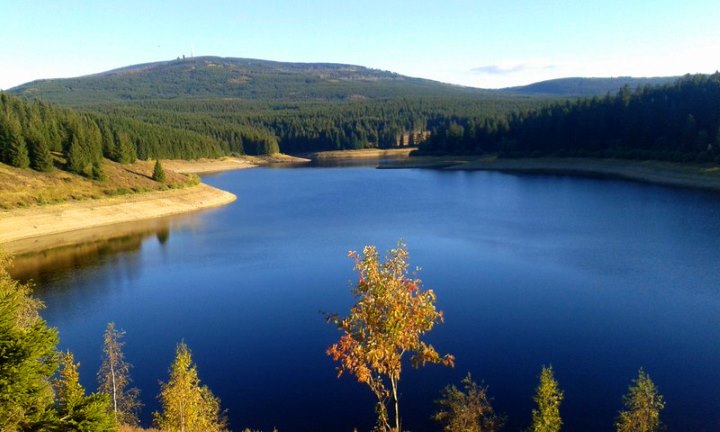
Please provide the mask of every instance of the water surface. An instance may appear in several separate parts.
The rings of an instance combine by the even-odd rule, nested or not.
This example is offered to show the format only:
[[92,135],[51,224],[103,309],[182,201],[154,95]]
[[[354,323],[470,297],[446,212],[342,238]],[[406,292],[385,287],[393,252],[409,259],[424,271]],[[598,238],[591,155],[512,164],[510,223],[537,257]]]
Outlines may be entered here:
[[509,414],[508,430],[515,431],[528,426],[540,367],[551,363],[565,395],[562,411],[567,431],[610,431],[624,392],[642,365],[668,400],[663,417],[672,430],[717,430],[720,420],[720,308],[720,200],[717,195],[616,181],[549,176],[519,176],[485,172],[447,172],[427,170],[378,170],[355,167],[239,170],[204,178],[209,184],[235,193],[239,199],[230,205],[191,216],[193,223],[176,226],[158,236],[144,234],[133,246],[93,257],[89,264],[39,271],[39,293],[48,306],[43,317],[60,329],[61,345],[75,351],[84,385],[94,389],[104,327],[111,320],[127,332],[125,351],[145,404],[143,420],[149,424],[161,380],[166,380],[177,342],[184,339],[193,352],[201,376],[229,410],[232,427],[288,431],[369,430],[373,423],[373,400],[368,389],[346,377],[337,380],[333,362],[323,352],[340,334],[323,320],[322,311],[346,313],[352,303],[350,289],[354,275],[346,252],[372,243],[385,250],[403,238],[426,286],[434,289],[447,321],[428,336],[440,353],[452,352],[458,360],[455,369],[433,366],[419,370],[405,369],[400,385],[405,430],[440,430],[429,419],[442,386],[459,382],[468,371],[488,385],[497,410]]

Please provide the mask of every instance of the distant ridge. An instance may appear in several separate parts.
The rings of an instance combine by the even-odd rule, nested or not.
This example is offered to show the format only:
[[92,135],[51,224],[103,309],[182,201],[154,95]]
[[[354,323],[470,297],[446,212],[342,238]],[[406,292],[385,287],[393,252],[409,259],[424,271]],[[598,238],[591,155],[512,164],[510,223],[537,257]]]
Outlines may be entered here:
[[500,89],[500,92],[508,94],[542,95],[549,96],[563,96],[567,97],[580,96],[603,96],[609,93],[614,94],[626,85],[632,90],[647,85],[651,86],[668,84],[673,82],[681,77],[656,77],[644,78],[628,77],[594,78],[571,77],[543,81],[523,86],[511,87]]
[[38,80],[10,89],[12,94],[68,105],[78,105],[94,103],[156,99],[185,99],[238,98],[252,100],[335,100],[365,98],[383,98],[401,96],[442,96],[488,94],[493,92],[405,76],[395,73],[353,65],[330,63],[297,63],[239,58],[205,57],[188,58],[133,65],[99,73],[75,78]]

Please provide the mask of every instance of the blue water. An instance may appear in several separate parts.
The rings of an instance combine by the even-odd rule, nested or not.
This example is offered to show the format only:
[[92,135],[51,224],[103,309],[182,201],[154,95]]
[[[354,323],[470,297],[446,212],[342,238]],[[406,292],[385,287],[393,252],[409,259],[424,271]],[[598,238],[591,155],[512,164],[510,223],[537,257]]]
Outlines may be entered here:
[[157,409],[158,380],[166,380],[177,342],[184,339],[191,349],[202,379],[223,402],[234,430],[246,428],[287,431],[369,431],[374,421],[372,393],[348,376],[337,380],[333,362],[323,352],[340,334],[323,320],[322,312],[346,313],[351,305],[352,263],[346,252],[372,243],[384,250],[404,239],[426,287],[433,288],[447,320],[427,337],[441,353],[453,353],[458,360],[454,369],[437,366],[404,370],[400,385],[404,429],[415,431],[440,430],[430,419],[443,386],[459,382],[468,371],[488,385],[496,410],[509,415],[508,432],[528,426],[540,367],[551,363],[565,396],[561,409],[567,431],[610,431],[624,393],[640,367],[645,368],[666,398],[667,408],[661,416],[671,431],[711,431],[720,425],[720,196],[706,193],[623,182],[553,176],[520,176],[483,172],[447,172],[427,170],[382,170],[355,168],[247,169],[205,177],[206,183],[234,192],[239,200],[228,206],[189,216],[162,242],[149,235],[137,249],[104,255],[88,266],[48,271],[40,280],[39,294],[48,306],[42,315],[60,330],[61,344],[76,353],[84,385],[94,389],[104,327],[111,320],[127,332],[125,352],[145,404],[142,420],[149,426],[152,411]]

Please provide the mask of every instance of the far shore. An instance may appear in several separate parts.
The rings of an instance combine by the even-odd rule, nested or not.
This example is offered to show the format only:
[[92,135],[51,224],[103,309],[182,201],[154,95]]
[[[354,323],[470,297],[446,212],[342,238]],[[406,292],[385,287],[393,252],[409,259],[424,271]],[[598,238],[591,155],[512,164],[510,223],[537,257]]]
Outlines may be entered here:
[[380,149],[374,148],[368,149],[348,150],[326,151],[299,154],[299,156],[305,158],[316,161],[345,160],[372,159],[393,158],[406,157],[417,147],[401,147],[403,148]]
[[720,166],[716,164],[684,164],[670,162],[583,158],[529,158],[507,159],[492,157],[450,156],[420,156],[382,165],[381,168],[428,168],[448,170],[476,170],[531,174],[566,175],[585,177],[622,179],[666,186],[700,189],[720,192]]
[[300,164],[310,162],[309,159],[283,154],[276,154],[265,156],[253,156],[225,157],[214,159],[180,160],[176,159],[170,160],[162,160],[162,163],[165,168],[182,174],[203,174],[224,171],[251,168],[271,164]]

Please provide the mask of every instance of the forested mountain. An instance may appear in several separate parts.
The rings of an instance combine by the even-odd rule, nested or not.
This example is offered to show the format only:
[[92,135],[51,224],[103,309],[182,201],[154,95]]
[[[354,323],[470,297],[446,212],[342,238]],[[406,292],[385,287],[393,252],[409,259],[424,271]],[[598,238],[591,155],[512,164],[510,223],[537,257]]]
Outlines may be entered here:
[[572,97],[575,96],[604,96],[609,93],[614,94],[626,86],[633,90],[643,86],[652,86],[668,84],[675,81],[680,77],[661,77],[645,78],[625,77],[603,78],[585,78],[576,77],[572,78],[563,78],[543,81],[523,86],[505,88],[498,90],[502,93],[509,94],[540,95]]
[[492,153],[508,156],[585,156],[654,159],[681,161],[720,161],[720,72],[712,75],[689,75],[673,83],[655,87],[642,87],[632,92],[627,86],[615,95],[567,101],[536,109],[520,111],[494,118],[480,117],[446,118],[442,125],[433,130],[429,140],[422,144],[421,153],[458,153],[473,154]]
[[[11,93],[28,98],[49,101],[128,122],[190,132],[218,142],[221,153],[262,154],[279,150],[287,153],[311,151],[388,147],[417,144],[415,138],[436,125],[437,119],[453,116],[496,116],[515,110],[539,106],[548,102],[543,98],[500,94],[496,92],[450,85],[357,66],[320,63],[307,64],[211,57],[199,57],[132,66],[85,77],[37,81],[12,89]],[[181,152],[180,157],[191,158],[197,154]]]
[[40,98],[46,101],[71,105],[156,99],[199,98],[240,98],[248,100],[288,100],[295,101],[318,100],[336,100],[409,96],[444,96],[477,95],[490,92],[477,89],[451,85],[429,80],[409,77],[389,72],[371,69],[360,66],[325,63],[288,63],[251,59],[208,57],[195,57],[130,66],[97,74],[75,78],[38,80],[9,90],[15,95]]
[[[130,148],[139,158],[158,157],[192,158],[228,154],[262,154],[280,151],[287,153],[416,145],[431,133],[431,139],[423,147],[424,152],[500,152],[506,154],[547,154],[551,153],[637,155],[649,152],[663,158],[697,158],[701,147],[717,140],[717,118],[708,119],[717,108],[717,99],[707,101],[705,91],[712,92],[713,78],[646,78],[574,78],[546,81],[528,86],[492,91],[450,85],[357,66],[325,63],[284,63],[261,60],[212,57],[199,57],[131,66],[85,77],[36,81],[10,90],[16,95],[77,108],[101,125],[113,124],[111,131],[99,135],[134,144]],[[583,95],[594,95],[593,99],[577,99]],[[117,127],[128,132],[115,134]]]

